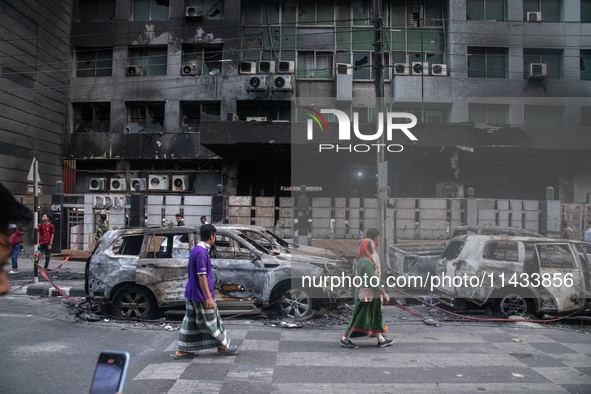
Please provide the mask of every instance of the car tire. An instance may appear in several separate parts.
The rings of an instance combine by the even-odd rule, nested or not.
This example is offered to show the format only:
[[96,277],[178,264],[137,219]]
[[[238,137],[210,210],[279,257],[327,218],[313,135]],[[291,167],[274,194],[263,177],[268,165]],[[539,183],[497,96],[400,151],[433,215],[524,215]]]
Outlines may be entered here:
[[504,314],[508,317],[513,316],[524,316],[528,313],[534,312],[532,309],[531,303],[526,300],[523,296],[515,293],[511,293],[503,296],[498,299],[498,308],[500,312]]
[[133,285],[129,285],[123,287],[117,291],[113,297],[112,304],[112,308],[114,316],[141,319],[149,319],[153,317],[157,309],[157,304],[151,292],[143,287]]
[[279,309],[284,316],[298,320],[307,320],[312,318],[316,315],[315,306],[315,301],[307,291],[302,289],[290,289],[285,292],[279,302]]

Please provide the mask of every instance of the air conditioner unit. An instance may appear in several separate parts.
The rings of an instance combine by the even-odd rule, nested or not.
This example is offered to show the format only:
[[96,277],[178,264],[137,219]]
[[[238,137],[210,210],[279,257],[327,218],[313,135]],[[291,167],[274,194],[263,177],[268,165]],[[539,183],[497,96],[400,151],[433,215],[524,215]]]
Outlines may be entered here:
[[142,66],[130,65],[128,65],[126,71],[126,75],[129,76],[142,76],[143,74],[143,70]]
[[295,65],[294,61],[279,61],[278,68],[278,73],[282,73],[293,74],[295,70]]
[[265,76],[254,76],[249,79],[247,89],[250,90],[264,91],[268,90],[267,83],[267,77]]
[[203,12],[201,7],[193,6],[187,6],[186,8],[185,17],[188,18],[203,18]]
[[89,184],[89,190],[92,191],[102,191],[106,190],[107,180],[106,178],[91,178]]
[[431,68],[431,74],[434,76],[447,76],[447,65],[445,64],[433,64]]
[[412,75],[429,75],[429,66],[427,62],[412,62]]
[[341,63],[337,63],[337,74],[340,75],[352,75],[352,66],[349,64]]
[[190,179],[189,175],[173,175],[172,178],[172,191],[183,192],[187,192],[192,190],[188,189],[190,188],[190,182],[189,184]]
[[273,86],[273,90],[287,91],[291,91],[292,89],[292,76],[288,75],[284,75],[286,76],[276,76],[274,80]]
[[267,120],[267,118],[265,117],[247,117],[246,120],[249,121],[255,121],[266,122]]
[[240,120],[237,114],[233,113],[228,113],[227,116],[227,120],[230,121],[238,121]]
[[110,183],[110,190],[113,191],[125,191],[126,189],[126,179],[120,178],[111,178]]
[[405,63],[395,63],[394,66],[394,74],[397,75],[409,75],[409,64]]
[[255,74],[256,72],[256,62],[248,62],[244,61],[239,63],[239,73],[242,74]]
[[131,185],[130,189],[133,191],[136,191],[136,185],[139,186],[139,190],[141,191],[145,191],[147,188],[147,183],[145,178],[131,178]]
[[169,190],[169,179],[168,175],[149,175],[148,184],[148,190]]
[[527,21],[530,22],[542,22],[542,13],[540,12],[527,12]]
[[547,77],[547,64],[543,63],[530,63],[529,66],[529,75],[527,76],[534,78],[543,78]]
[[260,61],[259,64],[259,72],[262,73],[274,73],[275,71],[275,61]]
[[181,75],[186,76],[190,76],[199,75],[199,73],[198,68],[196,63],[187,63],[182,65],[181,71]]

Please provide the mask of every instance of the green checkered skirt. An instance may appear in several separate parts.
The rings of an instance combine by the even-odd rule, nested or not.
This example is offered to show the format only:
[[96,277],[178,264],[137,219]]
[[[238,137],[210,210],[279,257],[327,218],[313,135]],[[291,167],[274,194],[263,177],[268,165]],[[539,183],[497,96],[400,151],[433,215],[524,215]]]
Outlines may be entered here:
[[217,309],[205,309],[205,302],[196,302],[186,299],[186,312],[180,330],[178,349],[182,351],[194,351],[222,346],[228,347],[230,340],[223,326],[221,318]]

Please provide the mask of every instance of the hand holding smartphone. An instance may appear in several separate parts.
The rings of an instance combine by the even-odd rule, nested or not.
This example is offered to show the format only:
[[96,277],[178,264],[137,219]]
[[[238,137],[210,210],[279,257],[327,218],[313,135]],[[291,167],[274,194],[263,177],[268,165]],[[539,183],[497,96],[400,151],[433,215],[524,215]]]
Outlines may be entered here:
[[114,394],[123,391],[123,387],[129,362],[130,356],[128,352],[124,352],[105,350],[99,356],[90,390],[90,394]]

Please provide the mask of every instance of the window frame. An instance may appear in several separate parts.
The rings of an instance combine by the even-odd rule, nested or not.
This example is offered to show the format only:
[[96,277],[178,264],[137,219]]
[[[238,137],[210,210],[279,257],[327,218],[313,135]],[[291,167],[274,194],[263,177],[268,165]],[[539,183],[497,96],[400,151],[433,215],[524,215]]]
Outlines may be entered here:
[[[485,47],[469,46],[467,49],[468,61],[467,74],[468,78],[504,79],[508,79],[508,48],[496,47]],[[502,56],[504,64],[502,77],[490,76],[494,72],[489,67],[493,57],[501,57],[500,52],[503,52]],[[474,65],[478,56],[479,57],[484,56],[484,69],[479,72],[484,72],[484,76],[471,76],[470,63],[471,58]],[[476,73],[480,70],[473,69],[471,73]]]
[[[165,102],[155,101],[157,102],[148,102],[143,101],[139,102],[126,102],[126,120],[125,131],[128,133],[162,133],[166,131],[164,125],[166,113],[165,112],[166,108],[165,106]],[[162,122],[161,126],[159,130],[146,130],[146,125],[148,121],[148,117],[150,113],[150,106],[154,107],[155,106],[161,107],[162,115]],[[141,108],[143,105],[143,123],[137,122],[139,128],[141,125],[141,128],[136,131],[130,130],[130,126],[133,122],[132,121],[132,107]],[[152,121],[151,125],[152,124],[157,124],[153,122],[160,118],[156,118],[149,116]]]
[[[492,0],[495,1],[502,1],[503,5],[503,9],[502,11],[503,15],[503,19],[487,19],[487,8],[488,10],[487,3],[491,3],[491,0],[466,0],[466,20],[471,21],[507,21],[507,0]],[[468,16],[469,8],[468,2],[476,3],[477,2],[482,4],[482,18],[476,18]]]
[[[502,104],[492,104],[470,103],[468,109],[469,122],[477,124],[496,125],[504,125],[509,124],[508,116],[509,112],[509,106]],[[502,108],[504,113],[504,118],[505,118],[503,123],[495,123],[489,122],[489,117],[493,115],[489,112],[495,109],[499,109]],[[476,122],[471,119],[474,110],[472,108],[476,109],[483,108],[485,109],[485,113],[486,121],[485,123]]]
[[136,2],[139,1],[144,1],[142,0],[133,0],[132,3],[132,8],[131,17],[133,21],[157,21],[170,20],[170,0],[165,0],[169,2],[168,3],[167,7],[168,11],[167,17],[163,19],[153,19],[152,15],[155,13],[152,8],[155,2],[156,4],[158,0],[146,0],[148,3],[150,8],[149,9],[149,15],[148,19],[137,19],[136,16]]
[[[335,66],[334,61],[334,51],[319,50],[319,51],[314,50],[310,51],[301,51],[297,50],[296,71],[296,78],[299,80],[333,80],[335,74],[334,70]],[[318,72],[323,70],[318,70],[318,58],[319,54],[323,54],[319,56],[330,56],[331,62],[331,66],[327,69],[331,76],[325,77],[326,76],[317,77],[314,75]],[[302,77],[300,73],[306,72],[307,75],[310,75],[307,66],[303,67],[300,67],[300,61],[302,58],[306,58],[306,56],[300,55],[303,53],[313,53],[313,57],[314,61],[311,70],[314,76],[306,76]]]
[[[106,77],[112,77],[113,61],[113,47],[75,47],[76,65],[76,78]],[[88,63],[90,60],[81,60],[80,58],[81,54],[93,54],[93,68],[80,68],[80,64],[84,62]],[[110,59],[99,59],[99,53],[110,54]],[[103,70],[101,69],[108,70],[104,75],[97,75],[97,70]],[[93,75],[80,75],[80,74],[89,72],[91,69]],[[109,67],[102,67],[108,63]],[[99,65],[102,61],[104,64]]]
[[[192,62],[189,58],[190,54],[196,58],[195,62],[198,66],[199,76],[213,76],[222,74],[223,45],[221,44],[206,45],[192,44],[183,44],[182,49],[182,63],[181,67]],[[216,64],[218,72],[212,74],[211,68],[208,66],[208,62],[212,65]],[[212,57],[214,56],[220,58],[217,60],[206,60],[206,56]],[[207,69],[207,74],[203,71]],[[215,70],[216,66],[212,69]]]
[[[101,5],[106,6],[105,1],[103,0],[77,0],[76,2],[75,21],[84,23],[87,22],[110,22],[115,20],[116,4],[116,0],[107,0],[110,2],[109,6],[112,7],[112,17],[108,19],[100,19],[102,13],[104,15],[105,13],[100,10]],[[96,15],[96,19],[92,19],[88,20],[82,18],[82,3],[86,3],[89,7],[91,3],[94,3],[95,10],[92,14]]]
[[[213,114],[208,114],[204,111],[204,107],[209,107],[210,110],[217,106],[217,112],[218,120],[221,120],[221,101],[181,101],[181,127],[184,132],[194,131],[198,131],[198,129],[202,119],[201,116],[204,113],[211,116],[217,116]],[[192,119],[197,120],[197,118],[189,118],[187,115],[186,117],[187,111],[191,107],[195,109],[199,106],[199,117],[197,122],[186,122],[185,119]]]
[[[128,51],[128,65],[132,65],[141,66],[143,71],[142,76],[156,76],[167,75],[168,57],[168,47],[161,45],[140,45],[138,46],[129,46]],[[166,59],[165,63],[150,64],[151,59],[155,61],[159,57],[165,57]],[[159,73],[150,72],[150,70],[156,70],[155,67],[163,67],[164,73],[158,72]],[[153,51],[163,51],[163,54],[154,54]],[[147,56],[142,54],[141,51],[148,51]],[[133,54],[137,52],[137,57]],[[147,65],[145,59],[147,59]]]
[[[523,48],[524,72],[524,79],[528,77],[529,65],[533,63],[542,63],[547,64],[547,79],[560,80],[564,78],[564,49],[544,48]],[[549,61],[554,58],[559,59],[558,75],[555,74],[556,67],[549,67]],[[529,61],[535,57],[535,61]]]
[[[541,12],[543,22],[554,23],[558,23],[563,21],[563,5],[562,0],[523,0],[523,20],[527,22],[527,12]],[[558,19],[556,20],[551,20],[544,17],[545,14],[548,15],[548,11],[543,10],[550,1],[557,3]],[[532,3],[530,9],[530,5],[526,3]]]
[[[110,109],[111,107],[109,101],[104,103],[72,103],[72,107],[74,118],[72,133],[98,132],[110,132]],[[88,130],[84,127],[84,123],[81,115],[79,115],[85,106],[90,106],[92,111],[92,117],[91,122],[92,126],[90,130]],[[94,107],[108,107],[108,114],[107,131],[100,131],[99,126],[101,124],[105,124],[104,119],[97,116],[97,111]],[[80,119],[81,124],[79,128],[76,127],[76,120]],[[84,131],[80,131],[79,132],[80,128],[84,128]],[[95,125],[97,126],[95,131]]]

